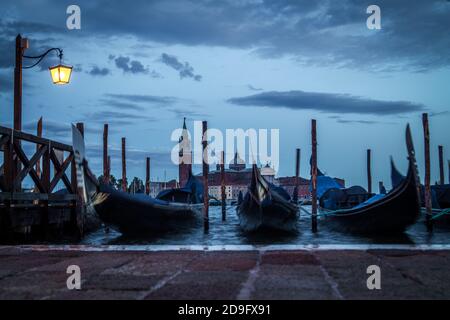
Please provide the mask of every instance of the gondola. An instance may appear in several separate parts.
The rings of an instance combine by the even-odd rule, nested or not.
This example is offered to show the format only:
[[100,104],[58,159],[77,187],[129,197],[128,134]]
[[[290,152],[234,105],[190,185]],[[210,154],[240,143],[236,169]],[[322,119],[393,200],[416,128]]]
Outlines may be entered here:
[[266,181],[261,175],[259,170],[256,165],[253,165],[251,182],[247,192],[244,197],[239,203],[237,207],[237,211],[239,218],[240,227],[246,232],[265,231],[263,230],[272,231],[295,232],[297,229],[298,211],[298,207],[291,202],[289,194],[285,190]]
[[[87,161],[84,156],[84,142],[80,133],[77,128],[72,126],[73,145],[77,169],[77,176],[78,186],[87,206],[88,210],[94,210],[105,224],[127,235],[150,235],[157,233],[168,231],[180,231],[195,226],[201,219],[201,209],[203,206],[199,201],[198,190],[202,190],[196,182],[190,181],[195,186],[196,190],[195,195],[191,194],[183,200],[185,202],[176,202],[152,198],[144,194],[130,194],[117,190],[106,184],[100,183],[90,171]],[[186,191],[189,185],[182,190],[183,194],[187,195]],[[194,192],[193,188],[191,184],[191,190]]]
[[[431,186],[431,193],[432,215],[433,224],[446,228],[450,227],[450,185],[445,184],[443,185],[435,185]],[[405,178],[397,169],[391,158],[391,177],[392,185],[395,186],[401,183]],[[426,211],[424,197],[425,188],[422,184],[420,186],[421,205],[423,214],[425,217]]]
[[414,149],[410,129],[408,124],[406,131],[406,143],[408,152],[409,166],[407,176],[395,188],[385,195],[380,195],[349,209],[332,211],[324,214],[323,220],[326,225],[335,230],[351,233],[380,235],[392,233],[401,233],[408,227],[416,222],[420,213],[420,203],[419,182]]

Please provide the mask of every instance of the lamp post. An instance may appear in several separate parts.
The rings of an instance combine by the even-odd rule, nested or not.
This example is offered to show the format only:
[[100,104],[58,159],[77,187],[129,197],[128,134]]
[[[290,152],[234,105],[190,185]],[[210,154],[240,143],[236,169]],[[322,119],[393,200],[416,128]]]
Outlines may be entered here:
[[[66,66],[61,64],[63,52],[60,48],[52,48],[40,55],[36,56],[28,56],[24,55],[25,50],[29,48],[28,39],[24,38],[20,34],[16,36],[15,52],[14,86],[14,129],[20,131],[22,128],[22,69],[30,69],[36,66],[51,52],[56,51],[61,62],[56,66],[49,68],[53,83],[56,84],[65,84],[69,83],[72,70],[72,66]],[[23,66],[23,58],[37,60],[35,63],[29,66]]]

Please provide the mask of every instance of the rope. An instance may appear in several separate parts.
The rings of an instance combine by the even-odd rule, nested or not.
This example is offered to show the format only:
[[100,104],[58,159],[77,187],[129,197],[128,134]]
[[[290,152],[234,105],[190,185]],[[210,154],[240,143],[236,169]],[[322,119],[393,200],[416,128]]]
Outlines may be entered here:
[[[343,217],[357,215],[362,213],[360,212],[347,213],[343,213],[341,212],[345,212],[346,209],[342,209],[340,210],[333,210],[335,211],[330,210],[321,213],[317,213],[317,216],[330,216]],[[307,214],[311,216],[312,216],[312,213],[311,213],[305,209],[303,209],[300,205],[300,209]],[[327,210],[326,208],[325,210]]]
[[441,211],[441,212],[435,215],[430,219],[434,220],[437,219],[442,216],[445,215],[450,214],[450,208],[448,208]]

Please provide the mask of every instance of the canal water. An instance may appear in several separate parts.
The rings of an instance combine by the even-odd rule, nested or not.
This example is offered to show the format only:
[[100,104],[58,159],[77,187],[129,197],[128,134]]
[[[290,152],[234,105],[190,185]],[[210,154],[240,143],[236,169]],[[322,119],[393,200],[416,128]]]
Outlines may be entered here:
[[[367,237],[345,234],[329,230],[325,224],[319,220],[318,231],[315,235],[311,231],[311,216],[301,211],[296,234],[287,235],[277,234],[246,234],[240,230],[235,206],[227,207],[227,221],[222,223],[220,206],[212,206],[210,210],[210,226],[209,231],[206,235],[203,230],[203,225],[201,220],[197,227],[185,231],[150,235],[146,237],[132,238],[124,236],[113,230],[106,232],[102,229],[88,235],[82,240],[81,244],[88,245],[209,245],[278,245],[282,244],[299,245],[337,245],[360,244],[414,244],[418,245],[429,244],[450,244],[450,228],[446,229],[435,228],[432,233],[427,232],[424,222],[420,221],[415,225],[411,226],[404,234],[386,237]],[[302,207],[310,212],[311,206]]]

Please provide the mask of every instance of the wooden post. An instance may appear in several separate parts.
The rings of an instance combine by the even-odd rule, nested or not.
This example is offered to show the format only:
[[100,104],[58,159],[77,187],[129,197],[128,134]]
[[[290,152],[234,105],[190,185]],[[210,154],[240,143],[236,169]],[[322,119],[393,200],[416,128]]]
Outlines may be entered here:
[[127,192],[127,186],[126,169],[126,141],[125,137],[122,137],[122,190],[125,192]]
[[209,209],[208,178],[209,168],[207,156],[207,121],[202,121],[202,131],[203,135],[202,140],[202,164],[204,191],[203,190],[204,206],[204,231],[206,234],[209,230]]
[[12,135],[13,129],[11,129],[11,135],[10,135],[8,140],[4,145],[4,175],[6,190],[3,190],[9,192],[13,192],[13,187],[14,179],[13,174],[14,168],[13,147]]
[[[49,144],[48,148],[50,148],[45,152],[43,156],[42,167],[41,182],[43,186],[46,193],[49,194],[50,192],[51,163],[50,156],[51,151],[51,147]],[[41,227],[42,237],[45,238],[47,234],[48,229],[49,215],[48,200],[42,200],[41,203]]]
[[104,124],[103,137],[103,176],[104,182],[105,184],[109,184],[109,179],[110,179],[108,171],[108,124]]
[[450,160],[448,160],[448,173],[449,185],[450,183]]
[[146,177],[145,186],[146,190],[145,192],[148,196],[150,193],[150,157],[147,157],[146,160]]
[[[75,159],[72,163],[72,185],[76,187],[74,189],[77,193],[77,199],[78,199],[76,207],[74,211],[75,217],[73,222],[76,229],[79,237],[83,237],[84,221],[85,205],[83,195],[79,194],[77,178],[76,174]],[[76,123],[76,127],[84,139],[84,123]]]
[[[37,125],[37,135],[38,137],[42,137],[43,121],[42,117],[39,118]],[[41,161],[39,160],[36,164],[36,172],[39,178],[41,175],[41,167],[40,165]],[[38,152],[40,146],[38,145],[40,144],[36,144],[36,152]]]
[[371,167],[371,149],[367,149],[367,173],[368,189],[368,193],[371,194],[372,192],[372,184]]
[[311,172],[312,192],[312,232],[315,233],[317,232],[317,148],[316,125],[316,121],[314,118],[312,121],[311,136],[312,134],[312,163]]
[[[23,47],[23,39],[19,33],[16,38],[15,47],[15,57],[14,80],[14,101],[13,122],[14,120],[13,128],[18,131],[22,131],[22,65],[24,48]],[[12,173],[12,179],[15,180],[16,176],[21,170],[22,165],[17,156],[14,159],[14,167]],[[17,188],[13,188],[12,191],[17,191],[21,192],[21,183]],[[18,145],[21,145],[20,140]],[[12,140],[11,143],[15,143]]]
[[298,147],[296,150],[296,155],[295,174],[295,185],[293,199],[296,204],[298,203],[298,194],[300,179],[299,181],[300,173],[300,153],[301,151]]
[[424,199],[426,211],[426,222],[428,230],[431,231],[432,227],[432,201],[431,197],[430,174],[430,138],[429,129],[428,114],[423,112],[422,117],[424,137],[425,164],[425,170],[424,193]]
[[438,146],[439,158],[440,181],[440,185],[444,185],[445,184],[444,177],[444,167],[443,150],[443,146],[441,145]]
[[108,154],[107,163],[107,175],[109,179],[110,182],[111,172],[111,158]]
[[22,60],[24,49],[22,45],[22,38],[20,34],[16,36],[15,51],[15,58],[14,81],[14,129],[20,131],[22,130]]
[[221,162],[220,166],[221,174],[221,198],[222,216],[222,221],[226,221],[226,193],[225,174],[225,154],[223,150],[221,153]]

